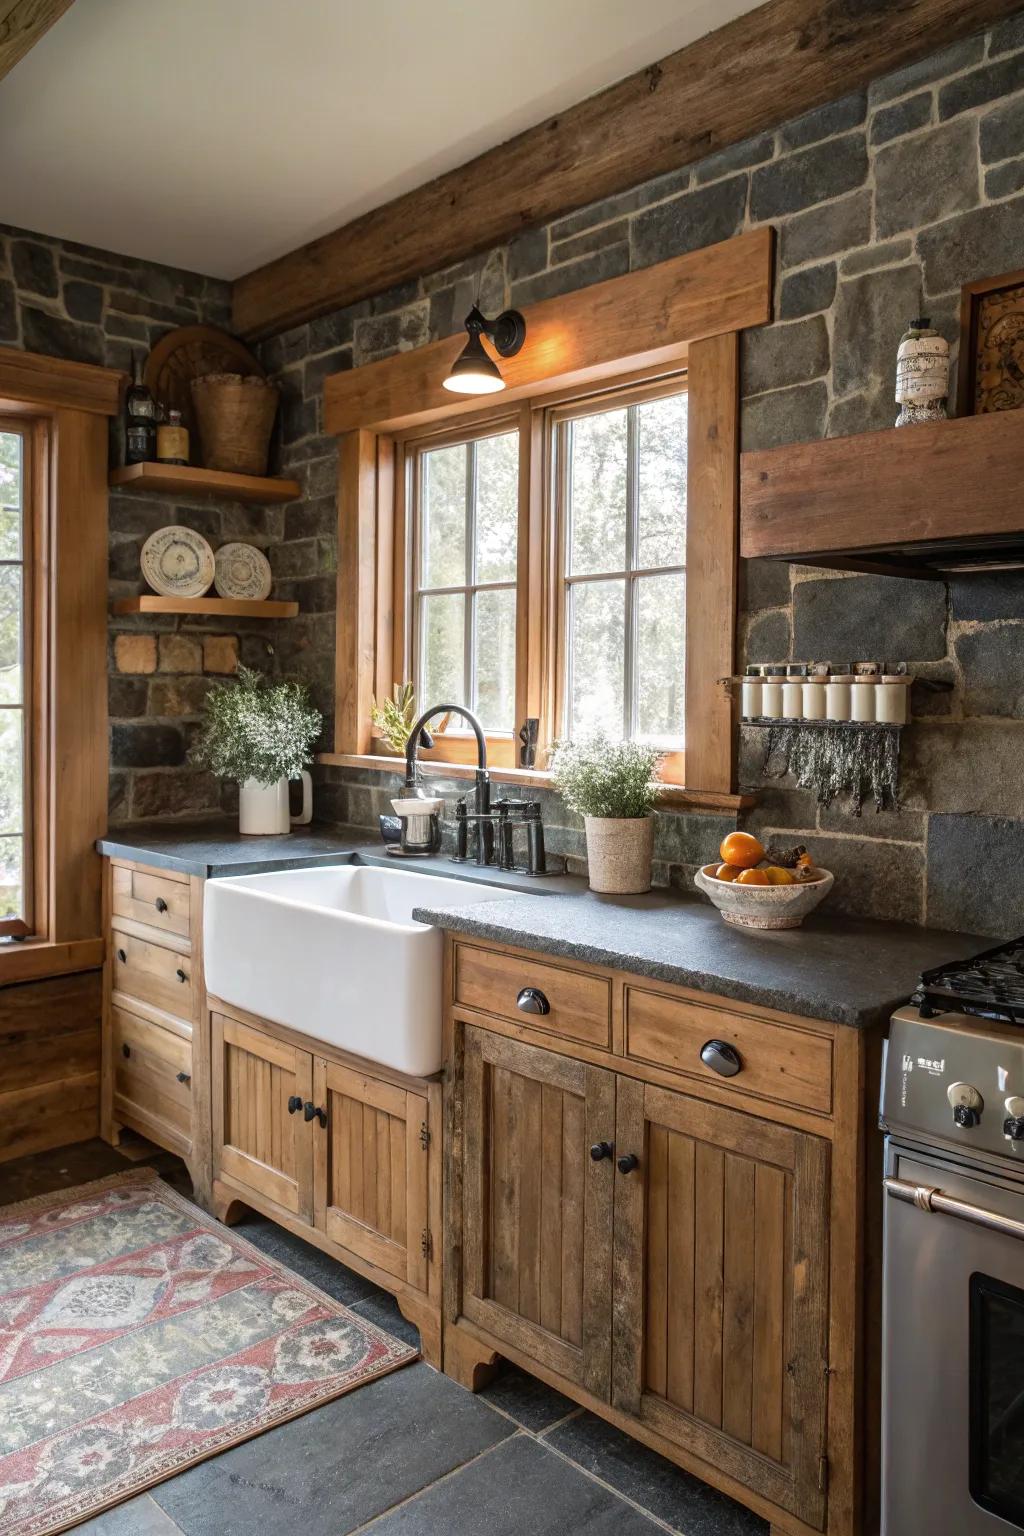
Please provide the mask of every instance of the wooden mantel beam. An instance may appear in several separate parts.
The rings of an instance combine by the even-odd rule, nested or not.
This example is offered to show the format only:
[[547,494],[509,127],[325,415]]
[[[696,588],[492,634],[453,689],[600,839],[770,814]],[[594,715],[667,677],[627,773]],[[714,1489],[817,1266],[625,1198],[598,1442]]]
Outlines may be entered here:
[[74,0],[0,0],[0,81],[17,64],[69,8]]
[[427,184],[242,277],[233,284],[233,328],[248,339],[266,336],[447,266],[570,211],[697,160],[867,84],[871,80],[1016,12],[1021,0],[770,0],[765,4],[660,61]]

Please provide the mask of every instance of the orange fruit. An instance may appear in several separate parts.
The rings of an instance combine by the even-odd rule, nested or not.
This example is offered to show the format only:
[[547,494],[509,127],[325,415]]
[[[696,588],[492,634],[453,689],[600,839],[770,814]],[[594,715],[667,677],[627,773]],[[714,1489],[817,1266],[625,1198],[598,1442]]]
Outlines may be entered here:
[[765,850],[756,838],[745,832],[736,831],[727,834],[720,846],[720,857],[726,863],[746,869],[757,865],[765,856]]
[[736,880],[736,884],[766,886],[770,883],[768,875],[764,869],[747,867],[741,870]]
[[714,876],[717,879],[728,882],[735,882],[741,871],[739,867],[731,864],[723,863],[716,868]]
[[779,866],[768,866],[764,871],[770,885],[784,886],[796,883],[794,875],[789,869]]

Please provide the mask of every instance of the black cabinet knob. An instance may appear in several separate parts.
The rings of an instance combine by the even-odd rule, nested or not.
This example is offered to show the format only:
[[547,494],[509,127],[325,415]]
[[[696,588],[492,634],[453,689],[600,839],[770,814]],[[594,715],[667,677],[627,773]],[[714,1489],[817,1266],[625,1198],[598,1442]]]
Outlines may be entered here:
[[707,1066],[723,1077],[732,1077],[740,1072],[742,1064],[739,1054],[731,1044],[717,1039],[706,1041],[700,1052],[701,1061]]
[[639,1166],[639,1158],[634,1154],[626,1154],[619,1157],[617,1161],[617,1167],[622,1174],[628,1174],[634,1170]]
[[191,1082],[191,1075],[183,1071],[179,1071],[176,1075],[176,1080],[182,1084],[187,1084]]
[[289,1114],[294,1114],[303,1108],[303,1101],[300,1095],[293,1095],[288,1098],[287,1107]]
[[516,1005],[519,1010],[525,1013],[544,1016],[550,1013],[550,1005],[544,993],[539,989],[529,986],[522,989],[518,994]]
[[326,1128],[327,1122],[327,1116],[326,1112],[323,1108],[314,1106],[311,1101],[307,1101],[303,1106],[304,1119],[307,1123],[317,1120],[322,1128]]
[[593,1161],[598,1162],[605,1159],[610,1159],[613,1155],[613,1144],[607,1141],[602,1141],[592,1145],[590,1149],[590,1155]]
[[124,948],[118,948],[117,953],[118,960],[123,964],[127,964],[127,955]]
[[178,968],[175,973],[178,979],[182,983],[188,982],[188,977],[182,968]]
[[168,910],[167,902],[161,897],[157,897],[155,900],[155,905],[157,912],[163,914]]

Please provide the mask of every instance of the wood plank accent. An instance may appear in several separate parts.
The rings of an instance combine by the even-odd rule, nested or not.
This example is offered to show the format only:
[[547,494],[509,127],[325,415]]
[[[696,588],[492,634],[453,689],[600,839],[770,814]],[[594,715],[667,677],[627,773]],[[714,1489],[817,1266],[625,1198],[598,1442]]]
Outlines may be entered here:
[[66,943],[28,942],[12,945],[0,955],[0,987],[57,976],[97,970],[103,965],[104,943],[100,937]]
[[[610,1047],[610,986],[606,980],[534,959],[526,960],[495,952],[492,948],[459,943],[455,951],[455,999],[460,1005],[497,1014],[549,1034],[588,1043],[606,1049]],[[544,993],[551,1011],[545,1015],[525,1014],[516,1007],[516,1000],[522,988],[535,987]]]
[[132,920],[186,938],[190,932],[190,888],[187,880],[172,879],[142,866],[130,866],[113,862],[111,866],[112,910],[114,915]]
[[368,753],[371,739],[371,698],[375,681],[376,583],[377,439],[372,432],[359,430],[346,433],[339,445],[338,532],[335,747],[338,752]]
[[125,374],[107,368],[55,358],[12,348],[0,347],[0,409],[23,413],[26,409],[41,408],[48,413],[60,409],[93,413],[105,416],[115,415],[119,408],[120,391],[127,379]]
[[700,733],[686,741],[686,779],[703,789],[730,792],[735,780],[736,735],[730,696],[720,680],[733,674],[736,618],[739,354],[738,335],[730,333],[694,343],[690,348],[688,368],[688,438],[686,564],[687,573],[685,703],[686,722],[700,721]]
[[272,504],[293,501],[301,496],[301,487],[298,481],[286,478],[250,475],[198,467],[146,462],[113,469],[108,477],[111,488],[139,492],[152,491],[161,495],[209,496],[251,503]]
[[190,1022],[193,1016],[195,977],[194,958],[165,943],[155,943],[130,931],[123,919],[111,932],[113,995],[125,1000],[130,1009],[132,999],[137,999],[167,1013]]
[[74,0],[0,0],[0,81],[4,78],[69,8]]
[[228,1175],[235,1184],[267,1196],[277,1205],[308,1222],[313,1222],[313,1150],[309,1127],[300,1112],[288,1112],[288,1100],[294,1095],[307,1102],[312,1097],[312,1059],[308,1053],[287,1045],[268,1035],[214,1012],[212,1019],[213,1048],[212,1059],[213,1154],[215,1175]]
[[[669,1067],[702,1083],[712,1081],[746,1099],[763,1097],[826,1114],[832,1110],[832,1036],[785,1026],[751,1014],[730,1014],[723,1009],[677,999],[627,983],[624,997],[626,1054],[635,1060]],[[702,1063],[699,1052],[709,1039],[720,1039],[734,1046],[740,1056],[741,1070],[734,1078],[721,1079]]]
[[268,599],[229,599],[213,597],[196,598],[164,597],[148,594],[141,594],[137,596],[115,599],[113,606],[114,614],[185,614],[218,617],[246,617],[258,619],[286,618],[295,617],[300,610],[297,601]]
[[[930,546],[953,540],[967,546],[1016,537],[1018,547],[1023,533],[1018,491],[1024,471],[1024,439],[1013,411],[922,424],[912,432],[889,430],[791,445],[741,455],[740,553],[744,557],[812,558],[820,562],[832,554],[878,555],[890,552],[922,558]],[[978,496],[979,475],[984,477],[985,496]]]
[[[526,308],[527,340],[517,357],[502,360],[503,404],[618,378],[633,371],[663,365],[666,371],[686,362],[688,345],[701,338],[767,323],[771,315],[773,230],[767,225],[730,239]],[[479,398],[453,396],[442,383],[465,341],[453,336],[325,379],[325,431],[341,434],[361,428],[387,432],[419,426],[441,419],[479,412]]]
[[96,971],[3,988],[0,992],[0,1162],[97,1135],[99,1116],[101,973]]
[[897,6],[862,6],[843,0],[823,7],[818,0],[772,0],[725,26],[449,172],[237,280],[233,286],[233,328],[248,338],[263,336],[437,270],[569,211],[681,166],[780,123],[1013,12],[1019,0],[912,0]]

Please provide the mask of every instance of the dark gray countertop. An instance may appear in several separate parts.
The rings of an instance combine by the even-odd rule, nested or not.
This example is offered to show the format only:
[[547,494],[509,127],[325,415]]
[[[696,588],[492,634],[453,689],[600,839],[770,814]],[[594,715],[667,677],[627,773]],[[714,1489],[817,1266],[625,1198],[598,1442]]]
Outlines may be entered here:
[[565,958],[604,965],[737,1000],[855,1027],[867,1027],[886,1020],[894,1008],[906,1002],[922,969],[989,948],[994,940],[907,925],[814,914],[799,929],[772,931],[738,929],[724,922],[714,908],[700,900],[666,892],[632,897],[610,897],[587,893],[539,900],[528,894],[462,908],[455,906],[416,908],[415,917],[444,929]]

